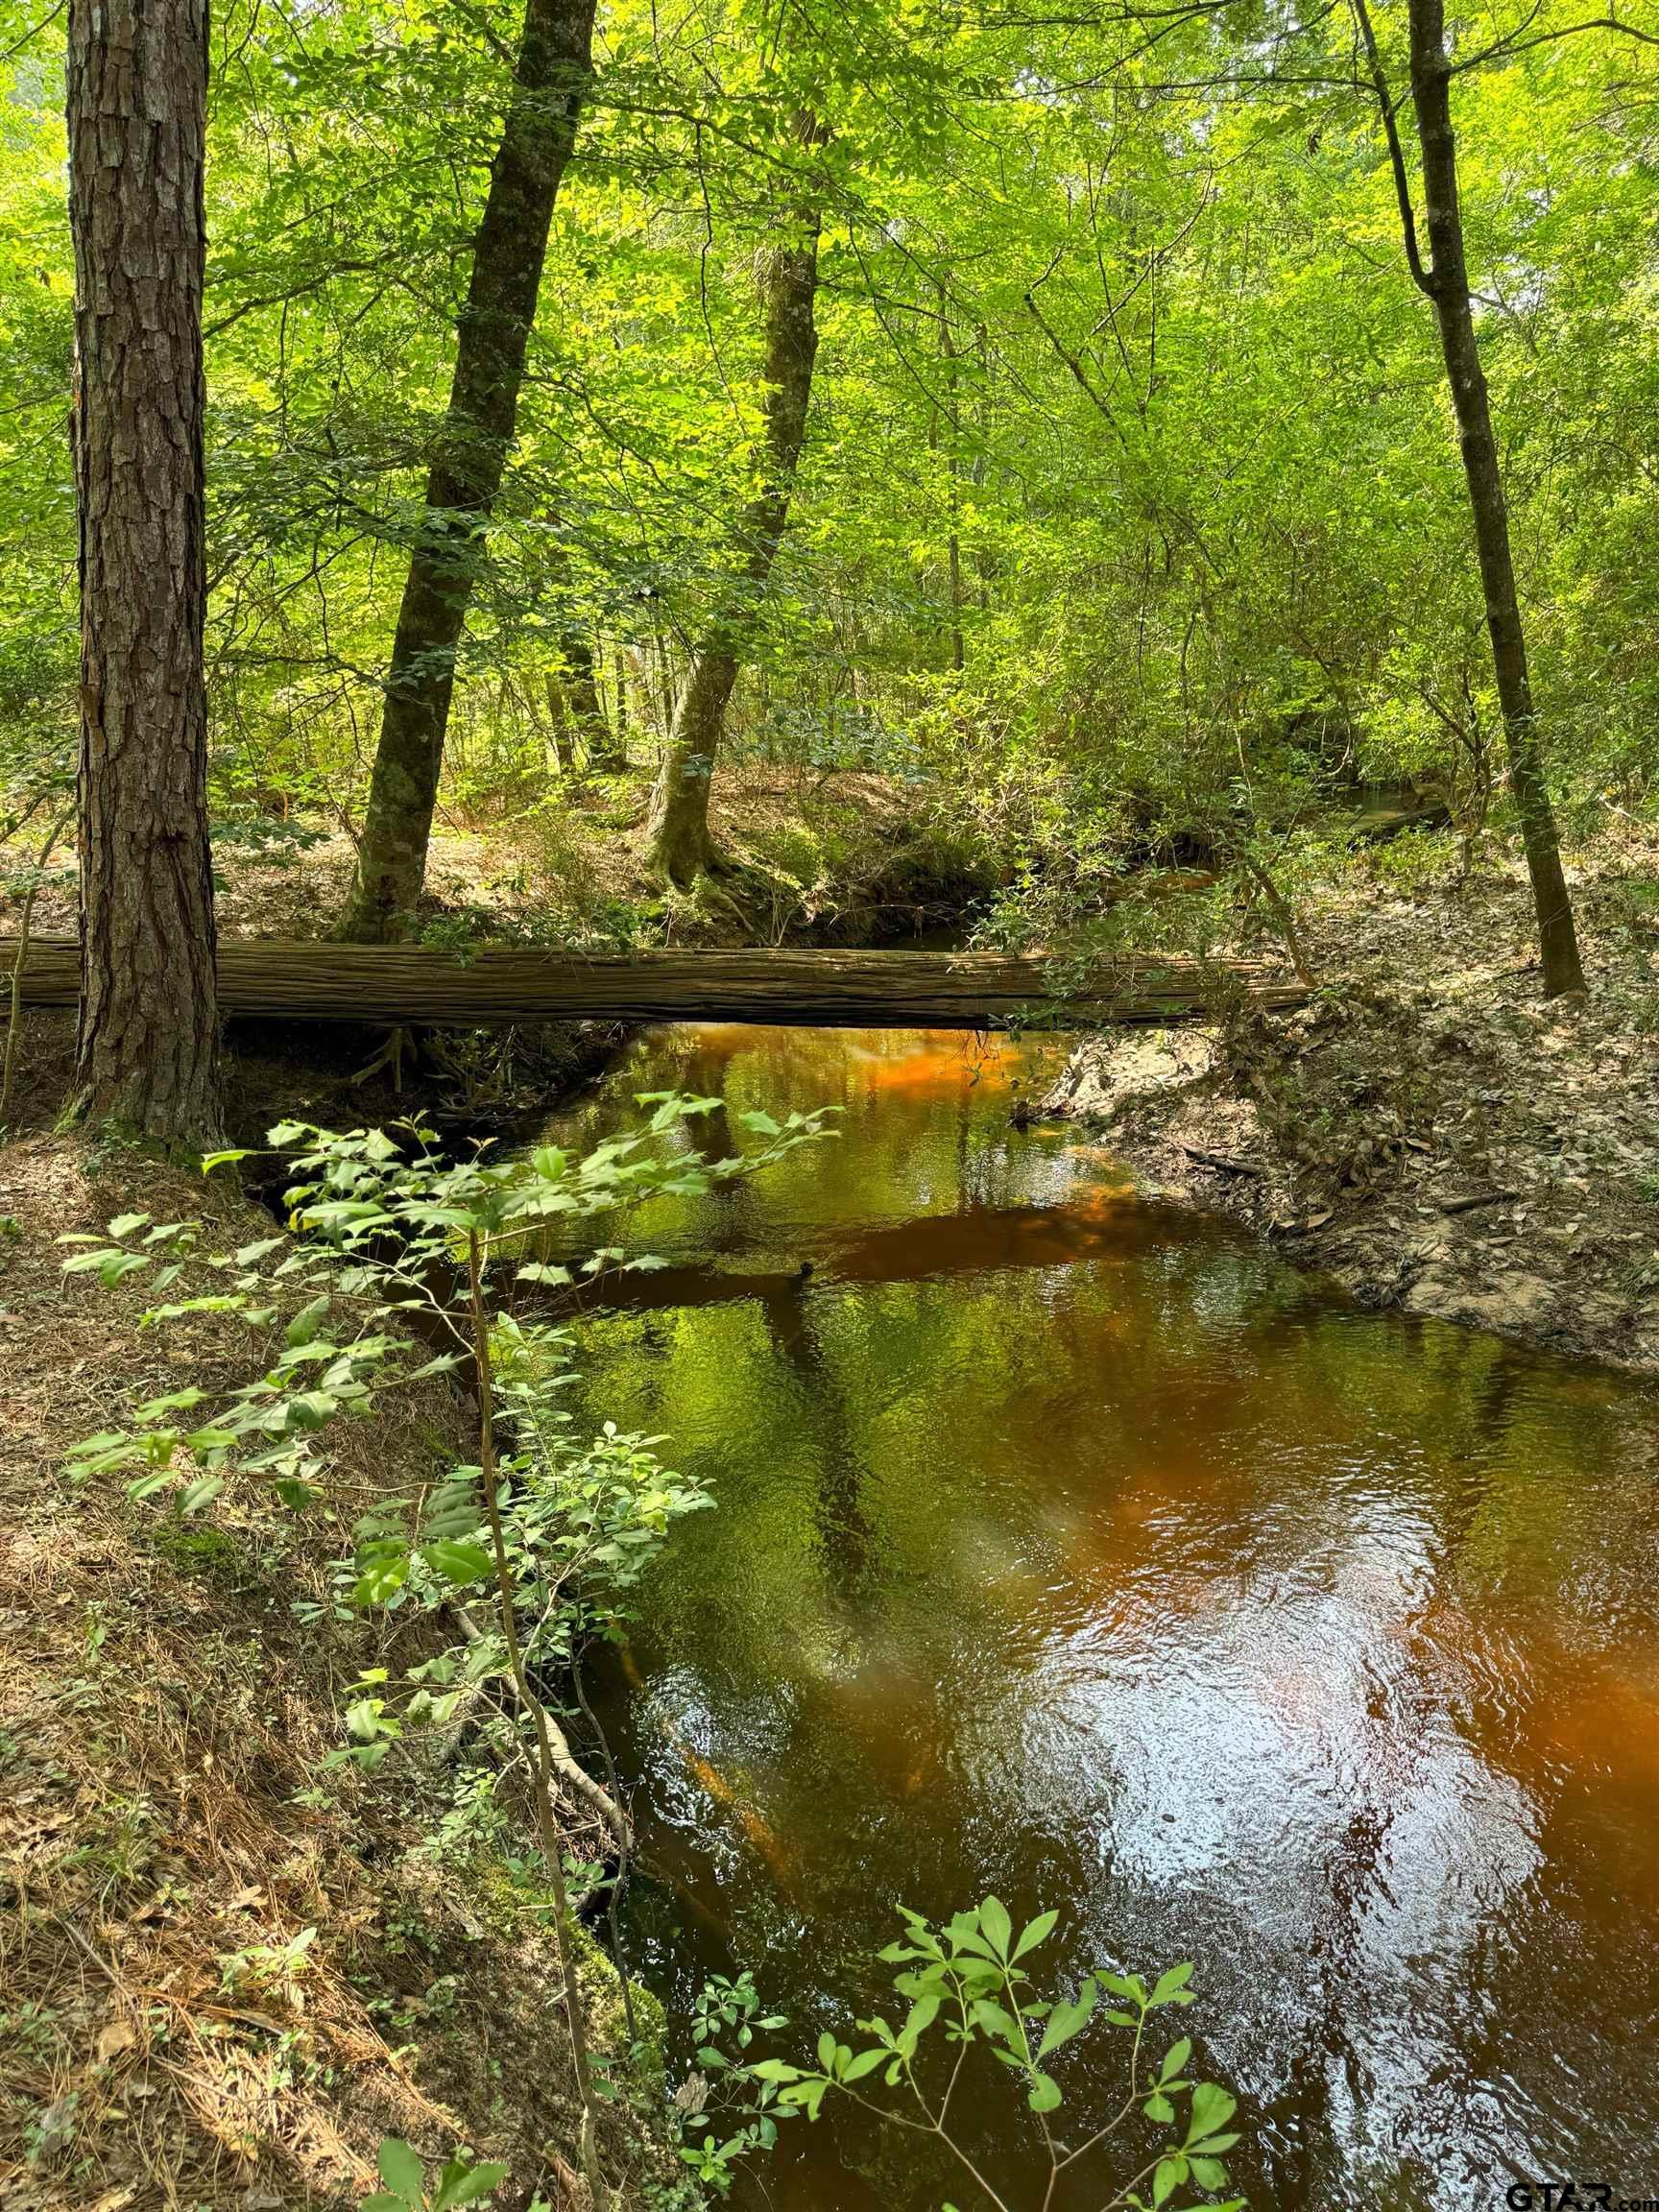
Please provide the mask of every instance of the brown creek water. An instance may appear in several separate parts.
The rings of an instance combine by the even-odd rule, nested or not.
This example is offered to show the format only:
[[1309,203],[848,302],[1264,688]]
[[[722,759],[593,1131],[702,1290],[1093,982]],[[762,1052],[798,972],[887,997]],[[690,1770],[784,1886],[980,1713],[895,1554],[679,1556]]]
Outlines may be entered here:
[[[1060,1907],[1050,1972],[1193,1960],[1202,2002],[1173,2020],[1243,2105],[1234,2181],[1258,2208],[1486,2207],[1518,2177],[1607,2181],[1616,2201],[1659,2194],[1659,1396],[1623,1379],[1527,1355],[1481,1334],[1358,1312],[1224,1225],[1136,1197],[1105,1150],[1070,1132],[1010,1127],[1010,1097],[1052,1067],[1052,1046],[989,1053],[947,1035],[689,1029],[652,1032],[560,1134],[626,1121],[635,1091],[682,1088],[769,1112],[838,1104],[841,1134],[740,1189],[646,1210],[630,1234],[669,1264],[578,1325],[588,1411],[668,1438],[668,1463],[713,1479],[719,1506],[681,1523],[644,1588],[631,1647],[596,1670],[595,1690],[633,1792],[644,1862],[626,1907],[636,1969],[676,2007],[711,1972],[752,1967],[767,2007],[791,2016],[784,2055],[892,2000],[870,1954],[894,1935],[899,1902],[940,1918],[994,1889],[1019,1916]],[[795,2125],[737,2201],[803,2212],[974,2204],[959,2183],[854,2108]],[[1061,2065],[1065,2129],[1096,2124],[1120,2097],[1120,2052],[1106,2030]],[[1030,2121],[998,2078],[971,2101],[974,2138],[998,2175],[1017,2176]],[[1099,2185],[1054,2199],[1054,2212],[1102,2203]]]

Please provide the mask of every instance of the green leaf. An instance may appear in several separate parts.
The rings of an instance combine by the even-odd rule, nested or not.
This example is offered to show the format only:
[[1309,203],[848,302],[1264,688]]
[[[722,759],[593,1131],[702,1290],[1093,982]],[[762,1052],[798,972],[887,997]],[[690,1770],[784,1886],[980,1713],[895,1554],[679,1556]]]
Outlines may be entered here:
[[1177,2080],[1183,2072],[1190,2056],[1191,2043],[1190,2038],[1183,2037],[1173,2044],[1166,2054],[1159,2072],[1158,2080],[1160,2085],[1166,2085]]
[[876,2069],[889,2055],[885,2049],[878,2047],[856,2055],[844,2069],[841,2078],[843,2081],[850,2082],[857,2080]]
[[1192,1993],[1185,1989],[1193,1970],[1192,1961],[1186,1961],[1168,1969],[1159,1978],[1148,2002],[1150,2009],[1172,2003],[1186,2004],[1192,2001]]
[[974,2001],[972,2015],[975,2022],[989,2033],[1000,2038],[1011,2046],[1015,2045],[1019,2038],[1018,2025],[1010,2013],[993,2000],[983,1998]]
[[312,1432],[325,1427],[339,1410],[340,1401],[333,1393],[322,1389],[296,1394],[287,1400],[285,1407],[285,1428],[287,1432]]
[[932,2023],[940,2009],[941,1999],[939,1991],[927,1989],[916,1998],[898,2036],[899,2047],[908,2058],[914,2056],[921,2036]]
[[309,1302],[290,1320],[284,1331],[284,1344],[291,1350],[304,1347],[316,1340],[330,1305],[329,1293],[324,1292]]
[[360,1606],[381,1605],[389,1602],[407,1580],[411,1563],[407,1553],[375,1561],[360,1575],[352,1589],[352,1602]]
[[1074,2036],[1090,2020],[1097,2001],[1097,1985],[1091,1981],[1085,1983],[1077,2001],[1062,2000],[1056,2003],[1048,2018],[1036,2056],[1041,2059]]
[[187,1433],[183,1440],[186,1447],[195,1456],[204,1457],[212,1455],[223,1455],[238,1442],[237,1432],[226,1429],[209,1426]]
[[1201,2082],[1193,2089],[1188,2143],[1195,2143],[1225,2126],[1237,2109],[1237,2101],[1216,2083]]
[[392,2193],[411,2205],[419,2206],[424,2203],[424,2170],[421,2159],[408,2143],[400,2138],[387,2136],[381,2140],[377,2162],[380,2177]]
[[79,1253],[63,1263],[61,1271],[66,1275],[96,1271],[106,1286],[110,1286],[124,1275],[145,1268],[150,1262],[142,1254],[125,1252],[117,1248],[103,1246],[97,1249]]
[[179,1391],[145,1402],[134,1408],[134,1419],[146,1422],[153,1421],[171,1411],[191,1408],[202,1402],[205,1393],[198,1387],[190,1386]]
[[1012,1923],[1006,1909],[997,1897],[989,1896],[984,1901],[979,1910],[979,1927],[998,1959],[1007,1960],[1012,1934]]
[[480,1543],[440,1538],[422,1549],[422,1559],[446,1580],[459,1587],[482,1580],[490,1574],[493,1564],[492,1555]]
[[191,1515],[212,1502],[225,1487],[225,1479],[219,1476],[205,1476],[188,1483],[180,1495],[179,1509],[181,1515]]
[[1055,1910],[1049,1910],[1040,1914],[1026,1925],[1014,1948],[1013,1957],[1016,1960],[1047,1939],[1057,1924],[1060,1913]]
[[111,1219],[108,1225],[108,1234],[118,1241],[148,1224],[152,1217],[147,1212],[122,1214]]
[[80,1441],[68,1452],[68,1458],[72,1461],[99,1455],[115,1447],[123,1446],[130,1441],[126,1432],[105,1431]]
[[1147,2001],[1146,1987],[1139,1976],[1124,1976],[1112,1971],[1096,1969],[1096,1978],[1105,1988],[1139,2005],[1144,2005]]
[[1142,2109],[1148,2119],[1160,2125],[1171,2124],[1175,2117],[1175,2109],[1166,2097],[1159,2093],[1155,2093],[1145,2100]]
[[1187,2176],[1187,2162],[1183,2156],[1176,2154],[1160,2160],[1154,2174],[1152,2192],[1152,2202],[1154,2207],[1162,2206]]
[[[204,1176],[224,1165],[239,1162],[252,1155],[247,1148],[229,1148],[204,1155],[202,1162],[202,1171]],[[375,2200],[369,2199],[363,2212],[367,2212],[367,2205],[374,2203]]]
[[1047,2074],[1038,2073],[1028,2097],[1028,2105],[1033,2112],[1044,2113],[1056,2109],[1062,2104],[1062,2094],[1057,2083]]
[[1198,2156],[1190,2160],[1191,2176],[1196,2185],[1207,2191],[1213,2192],[1224,2187],[1226,2180],[1226,2167],[1217,2157]]
[[506,2177],[508,2170],[503,2163],[487,2161],[472,2165],[457,2157],[445,2168],[431,2212],[452,2212],[452,2208],[470,2202],[490,2193]]

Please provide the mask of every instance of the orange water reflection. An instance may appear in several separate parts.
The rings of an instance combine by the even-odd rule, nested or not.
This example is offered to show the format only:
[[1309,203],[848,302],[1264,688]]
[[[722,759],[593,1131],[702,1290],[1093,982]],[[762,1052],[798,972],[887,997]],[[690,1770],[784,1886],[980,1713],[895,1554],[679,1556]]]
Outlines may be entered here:
[[[649,1224],[670,1265],[582,1328],[593,1411],[672,1437],[675,1458],[716,1479],[721,1509],[686,1522],[647,1591],[626,1675],[603,1685],[655,1876],[631,1900],[634,1939],[668,1996],[745,1963],[805,2042],[871,2003],[863,1963],[902,1902],[939,1913],[994,1887],[1016,1911],[1063,1907],[1065,1966],[1195,1959],[1207,2063],[1243,2093],[1251,2138],[1238,2170],[1256,2203],[1288,2211],[1496,2203],[1516,2174],[1617,2176],[1627,2195],[1659,2194],[1659,1454],[1652,1394],[1455,1331],[1355,1313],[1225,1229],[1138,1201],[1097,1148],[1011,1126],[1010,1105],[1043,1070],[1009,1047],[983,1061],[950,1039],[702,1029],[653,1038],[588,1120],[624,1114],[626,1090],[682,1083],[742,1110],[842,1105],[842,1136],[756,1186]],[[788,2138],[763,2181],[771,2202],[809,2212],[938,2204],[945,2179],[852,2115]],[[1069,2109],[1085,2122],[1111,2098],[1103,2059],[1080,2049],[1064,2075]],[[1004,2176],[1020,2171],[1020,2114],[981,2098],[984,2155]]]

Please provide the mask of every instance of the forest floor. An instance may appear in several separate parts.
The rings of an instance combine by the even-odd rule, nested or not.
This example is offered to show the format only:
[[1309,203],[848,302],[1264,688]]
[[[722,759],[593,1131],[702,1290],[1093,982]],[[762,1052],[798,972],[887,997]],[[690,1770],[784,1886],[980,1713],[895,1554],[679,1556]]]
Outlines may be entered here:
[[1640,1369],[1659,1369],[1659,832],[1625,822],[1570,857],[1589,996],[1547,1002],[1537,966],[1529,894],[1518,861],[1459,876],[1449,838],[1402,841],[1298,902],[1297,924],[1319,991],[1304,1010],[1236,1018],[1213,1031],[1117,1032],[1080,1046],[1045,1109],[1098,1125],[1147,1188],[1241,1219],[1270,1237],[1288,1261],[1331,1275],[1361,1303],[1480,1326],[1524,1340]]
[[[0,1147],[0,2200],[11,2212],[279,2212],[353,2203],[372,2186],[378,2140],[392,2133],[437,2161],[464,2143],[510,2168],[501,2202],[565,2204],[578,2125],[547,1910],[511,1795],[459,1738],[449,1760],[411,1741],[371,1775],[341,1762],[342,1710],[362,1669],[392,1662],[414,1628],[369,1621],[340,1604],[338,1560],[362,1507],[468,1454],[471,1425],[459,1395],[440,1378],[385,1396],[371,1418],[346,1424],[323,1499],[296,1516],[248,1478],[232,1483],[201,1520],[127,1499],[120,1475],[69,1478],[64,1454],[137,1399],[193,1383],[211,1391],[257,1374],[271,1347],[240,1322],[205,1314],[145,1331],[140,1292],[61,1273],[61,1234],[100,1230],[115,1213],[206,1218],[228,1243],[270,1234],[271,1217],[245,1198],[131,1147],[35,1129]],[[581,1962],[592,2037],[618,2089],[605,2108],[605,2165],[635,2205],[680,2171],[662,2142],[661,2064],[631,2070],[613,1970],[594,1947]],[[504,1829],[476,1815],[491,1801],[510,1815]]]
[[[711,804],[710,829],[734,871],[710,893],[693,897],[664,892],[643,865],[642,829],[650,786],[638,776],[562,783],[493,827],[491,808],[441,809],[434,831],[419,922],[427,941],[462,948],[469,941],[516,939],[597,950],[637,944],[875,944],[951,925],[997,881],[995,855],[976,828],[949,826],[940,785],[853,771],[827,773],[776,764],[733,762],[721,773]],[[232,936],[312,938],[326,932],[344,909],[356,855],[352,839],[320,820],[268,821],[214,832],[219,929]],[[67,933],[75,927],[74,874],[62,867],[37,900],[34,926],[39,934]],[[29,856],[0,850],[0,870]]]

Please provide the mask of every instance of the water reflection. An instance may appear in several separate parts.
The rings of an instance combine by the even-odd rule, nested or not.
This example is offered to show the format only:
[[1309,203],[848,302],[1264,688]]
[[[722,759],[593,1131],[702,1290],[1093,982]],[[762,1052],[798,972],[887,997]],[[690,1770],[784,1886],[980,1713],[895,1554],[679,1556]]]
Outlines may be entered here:
[[[958,1039],[701,1030],[653,1037],[586,1119],[615,1120],[631,1090],[686,1086],[745,1111],[843,1104],[843,1136],[754,1185],[640,1225],[670,1265],[583,1323],[589,1401],[608,1417],[672,1436],[677,1459],[717,1479],[721,1510],[687,1522],[649,1588],[635,1649],[605,1687],[656,1878],[634,1893],[635,1938],[671,1992],[742,1961],[806,2038],[869,2003],[862,1958],[887,1936],[896,1901],[941,1913],[995,1886],[1016,1911],[1064,1906],[1068,1967],[1196,1958],[1210,2064],[1248,2098],[1257,2147],[1240,2170],[1262,2206],[1486,2205],[1515,2175],[1590,2175],[1658,2196],[1659,1671],[1651,1627],[1659,1567],[1653,1396],[1453,1330],[1357,1314],[1223,1229],[1138,1201],[1095,1147],[1009,1127],[1010,1088],[1042,1072],[1018,1053],[979,1058]],[[854,2118],[794,2132],[765,2179],[774,2203],[805,2208],[937,2204],[940,2180]],[[1065,2078],[1070,2104],[1097,2115],[1114,2088],[1085,2065]]]

